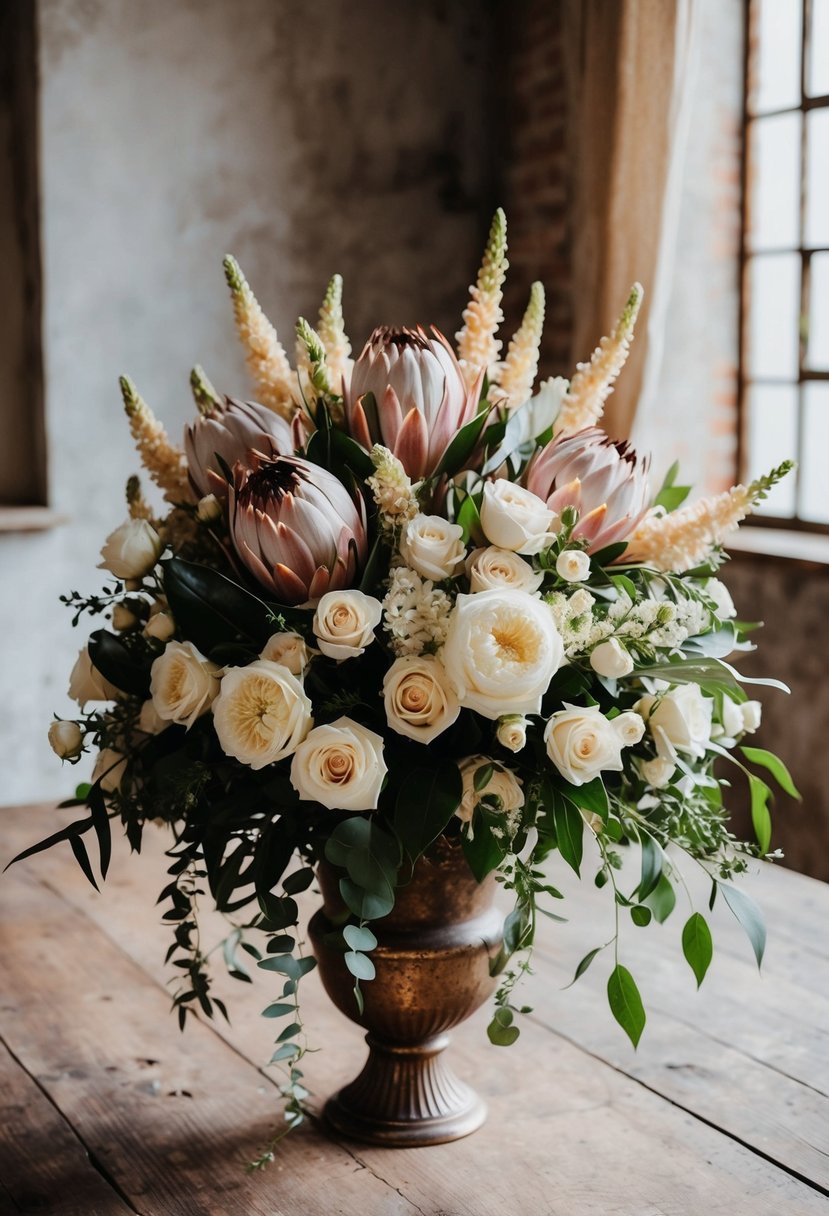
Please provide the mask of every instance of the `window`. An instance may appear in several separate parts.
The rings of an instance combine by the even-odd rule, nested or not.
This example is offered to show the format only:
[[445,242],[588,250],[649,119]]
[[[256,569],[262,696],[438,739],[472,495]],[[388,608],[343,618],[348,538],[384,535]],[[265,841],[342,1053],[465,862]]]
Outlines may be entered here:
[[750,478],[791,456],[798,461],[798,472],[778,485],[761,508],[758,521],[829,532],[829,0],[749,0],[746,66],[746,149],[742,257],[741,396],[741,477]]

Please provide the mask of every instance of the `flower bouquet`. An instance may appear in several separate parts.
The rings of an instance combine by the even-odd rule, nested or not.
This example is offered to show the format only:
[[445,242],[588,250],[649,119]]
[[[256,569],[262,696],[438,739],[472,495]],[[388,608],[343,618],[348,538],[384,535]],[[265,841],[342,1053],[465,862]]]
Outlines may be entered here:
[[[649,484],[649,460],[599,428],[603,407],[627,354],[642,293],[635,285],[616,327],[572,378],[535,382],[544,313],[544,289],[535,282],[523,321],[504,352],[497,337],[506,260],[506,219],[497,212],[455,349],[438,330],[376,328],[354,362],[343,324],[341,278],[332,278],[315,328],[298,321],[295,370],[234,259],[224,261],[235,317],[255,386],[256,402],[219,396],[200,367],[190,377],[197,413],[177,448],[129,380],[120,382],[132,437],[165,506],[152,505],[135,477],[127,484],[128,519],[107,538],[100,563],[110,576],[102,592],[64,597],[75,616],[104,617],[75,662],[69,692],[82,708],[77,721],[54,721],[48,733],[55,752],[70,763],[94,750],[94,775],[65,806],[84,807],[82,816],[21,856],[67,841],[89,880],[107,871],[113,822],[137,851],[148,820],[170,828],[169,880],[160,897],[174,936],[168,955],[177,979],[172,1000],[182,1028],[190,1015],[227,1014],[215,995],[197,930],[196,898],[206,890],[230,922],[223,955],[231,975],[246,981],[245,954],[279,984],[265,1015],[283,1020],[272,1062],[285,1067],[286,1131],[303,1120],[305,1033],[298,1012],[300,983],[316,962],[303,948],[296,895],[320,878],[325,918],[310,932],[329,992],[352,1017],[398,1043],[430,1042],[494,991],[490,1041],[506,1046],[519,1034],[513,988],[528,966],[539,911],[550,915],[557,864],[581,872],[585,835],[595,840],[596,882],[616,904],[616,935],[581,960],[576,978],[604,951],[610,1010],[635,1045],[646,1020],[636,983],[623,963],[622,928],[670,916],[683,855],[703,867],[762,957],[765,932],[753,902],[729,880],[770,850],[769,789],[758,767],[795,795],[790,776],[774,754],[742,743],[761,718],[728,654],[750,648],[728,592],[716,577],[726,536],[785,472],[785,464],[760,480],[687,505],[674,466],[656,491]],[[423,969],[382,986],[418,924],[436,940],[451,918],[478,928],[434,954],[436,968],[451,955],[455,985],[469,955],[469,982],[451,1010]],[[755,841],[739,842],[729,831],[717,760],[743,771],[750,784]],[[695,911],[684,925],[681,948],[700,983],[712,955],[705,915]],[[456,1110],[428,1115],[445,1140],[472,1128],[469,1101],[450,1097]],[[480,902],[496,880],[512,897],[506,921]],[[398,1024],[418,984],[423,992],[417,1029]],[[380,1086],[363,1086],[363,1133]],[[642,856],[634,875],[620,864],[634,845]],[[391,925],[397,954],[383,942]]]

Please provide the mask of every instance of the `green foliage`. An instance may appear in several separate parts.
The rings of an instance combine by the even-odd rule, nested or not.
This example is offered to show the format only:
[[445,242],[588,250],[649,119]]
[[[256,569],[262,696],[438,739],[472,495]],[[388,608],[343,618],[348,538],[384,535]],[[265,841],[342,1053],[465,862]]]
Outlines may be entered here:
[[682,945],[683,953],[696,978],[698,988],[701,985],[711,961],[713,953],[713,945],[709,926],[701,914],[694,912],[687,921],[683,929],[682,938]]
[[766,941],[766,930],[761,912],[754,900],[742,890],[725,883],[719,883],[718,888],[722,893],[727,905],[743,928],[749,938],[758,966],[762,963]]
[[629,971],[623,966],[617,963],[609,978],[607,986],[607,995],[612,1014],[627,1035],[634,1047],[637,1046],[646,1022],[646,1016],[637,985]]
[[429,767],[418,768],[407,774],[400,786],[394,812],[394,830],[412,865],[446,827],[460,805],[463,788],[460,770],[453,760],[433,762]]

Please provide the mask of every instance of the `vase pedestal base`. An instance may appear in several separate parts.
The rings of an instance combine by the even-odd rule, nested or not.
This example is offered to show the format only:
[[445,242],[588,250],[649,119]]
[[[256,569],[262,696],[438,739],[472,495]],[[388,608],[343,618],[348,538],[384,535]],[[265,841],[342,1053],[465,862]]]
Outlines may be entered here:
[[471,1088],[454,1076],[441,1056],[449,1041],[448,1035],[438,1035],[417,1044],[388,1044],[368,1035],[369,1057],[359,1076],[327,1101],[323,1116],[333,1130],[345,1137],[385,1147],[415,1147],[441,1144],[465,1137],[479,1128],[486,1119],[486,1105]]

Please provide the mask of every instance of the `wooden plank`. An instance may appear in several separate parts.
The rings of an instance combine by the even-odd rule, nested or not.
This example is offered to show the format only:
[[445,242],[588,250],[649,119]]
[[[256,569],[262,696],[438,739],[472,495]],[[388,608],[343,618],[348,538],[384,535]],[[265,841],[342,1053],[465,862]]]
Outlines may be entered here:
[[[469,1141],[439,1148],[401,1153],[350,1146],[355,1161],[381,1177],[423,1212],[450,1211],[458,1216],[482,1216],[520,1211],[574,1216],[581,1213],[735,1213],[819,1212],[825,1207],[821,1197],[763,1159],[604,1064],[537,1025],[528,1025],[518,1044],[507,1053],[484,1044],[482,1014],[457,1033],[453,1056],[459,1073],[475,1081],[491,1104],[491,1122]],[[31,874],[46,877],[104,927],[152,974],[161,977],[162,946],[167,936],[151,906],[155,890],[164,880],[156,843],[151,838],[141,859],[117,860],[105,897],[97,897],[75,871],[73,860],[54,855],[31,864]],[[361,1056],[357,1031],[337,1016],[315,984],[309,982],[304,1003],[307,1023],[326,1050],[310,1058],[308,1074],[321,1098],[356,1071]],[[243,1055],[260,1063],[267,1056],[269,1026],[257,1015],[270,994],[235,985],[234,1026],[224,1033]],[[557,973],[543,989],[543,1000],[556,1000]],[[288,1168],[294,1150],[288,1141],[283,1160]],[[608,1021],[603,996],[595,1014]],[[601,1161],[601,1170],[591,1171],[593,1161]]]
[[91,1162],[83,1145],[73,1130],[4,1045],[0,1042],[0,1210],[22,1214],[47,1212],[52,1216],[122,1216],[135,1210],[126,1204]]

